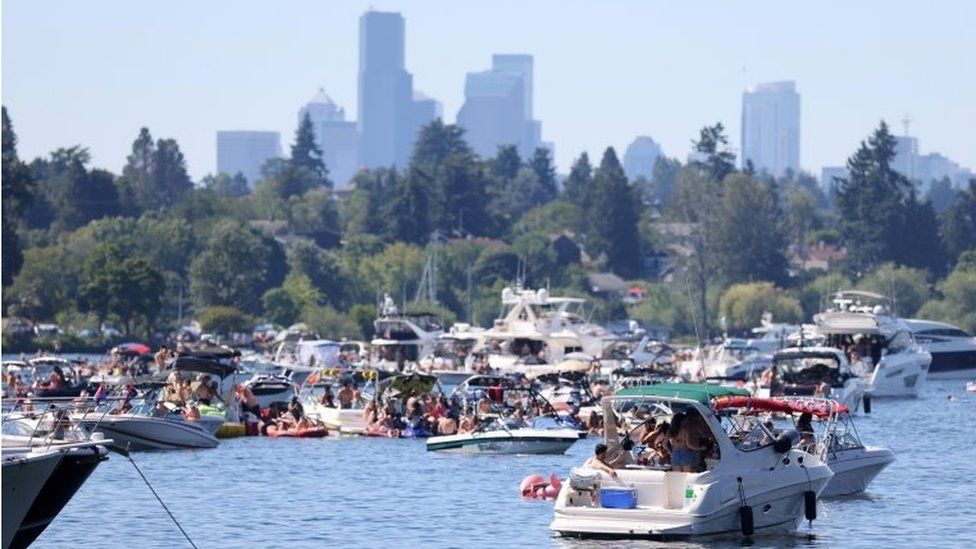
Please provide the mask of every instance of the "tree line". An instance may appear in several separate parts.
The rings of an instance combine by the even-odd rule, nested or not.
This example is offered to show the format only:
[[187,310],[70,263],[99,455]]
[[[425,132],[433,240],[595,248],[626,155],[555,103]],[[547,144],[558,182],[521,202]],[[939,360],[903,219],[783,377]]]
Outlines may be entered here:
[[[299,123],[288,157],[266,162],[256,183],[238,174],[209,175],[194,184],[177,142],[140,128],[120,175],[94,167],[84,146],[61,148],[27,163],[18,157],[13,125],[3,109],[3,315],[81,328],[113,324],[126,334],[154,338],[195,317],[226,331],[265,321],[286,325],[301,320],[330,337],[369,337],[378,299],[387,292],[399,302],[433,310],[447,319],[487,324],[500,312],[500,289],[518,278],[526,285],[579,296],[590,295],[587,273],[611,271],[644,291],[643,301],[628,306],[616,296],[590,296],[594,321],[630,317],[667,324],[680,335],[745,329],[766,310],[783,320],[800,320],[819,310],[829,290],[866,286],[897,295],[904,314],[924,313],[974,328],[976,278],[966,253],[976,249],[976,181],[960,191],[934,183],[928,197],[919,197],[915,184],[892,169],[895,142],[883,121],[849,158],[850,177],[822,190],[810,175],[789,173],[779,178],[737,167],[721,123],[704,127],[693,143],[694,154],[687,163],[662,156],[650,177],[629,181],[612,146],[595,163],[583,152],[560,181],[549,150],[542,148],[522,159],[515,146],[501,146],[493,158],[474,155],[460,127],[436,120],[420,130],[409,164],[359,172],[347,189],[335,190],[307,118]],[[826,273],[798,268],[792,260],[819,244],[847,251]],[[420,281],[436,256],[436,296],[424,295]]]

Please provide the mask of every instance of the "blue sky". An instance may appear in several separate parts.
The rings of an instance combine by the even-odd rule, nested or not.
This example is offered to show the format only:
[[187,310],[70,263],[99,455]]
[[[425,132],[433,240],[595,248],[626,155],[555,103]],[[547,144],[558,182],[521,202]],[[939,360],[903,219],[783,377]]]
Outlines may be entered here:
[[636,135],[651,135],[669,155],[684,158],[700,126],[722,120],[738,149],[741,93],[748,83],[794,79],[802,96],[801,165],[817,174],[821,166],[841,164],[882,117],[901,133],[901,119],[908,115],[922,152],[939,151],[967,167],[976,168],[976,1],[909,2],[722,2],[496,0],[472,2],[308,1],[90,1],[4,0],[2,6],[2,99],[12,116],[23,157],[41,156],[60,146],[89,146],[95,165],[119,171],[140,126],[148,126],[155,137],[174,137],[181,145],[195,179],[215,169],[215,131],[222,129],[265,129],[282,131],[284,150],[292,140],[298,108],[321,86],[355,118],[358,18],[364,10],[400,11],[406,17],[407,65],[418,89],[442,101],[446,120],[453,121],[463,101],[464,72],[488,68],[492,52],[523,52],[535,55],[535,111],[543,124],[543,139],[555,142],[557,162],[563,171],[582,150],[596,156],[609,144],[621,151]]

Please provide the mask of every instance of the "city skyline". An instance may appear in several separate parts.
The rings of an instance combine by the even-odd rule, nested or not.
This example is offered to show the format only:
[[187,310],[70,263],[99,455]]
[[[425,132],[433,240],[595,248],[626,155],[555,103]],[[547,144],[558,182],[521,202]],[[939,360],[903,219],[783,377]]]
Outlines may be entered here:
[[[841,165],[883,117],[899,136],[905,114],[913,119],[911,134],[925,144],[925,151],[936,151],[966,167],[976,166],[976,148],[965,132],[976,122],[973,76],[965,71],[967,54],[976,48],[976,39],[964,30],[976,9],[965,2],[938,5],[919,18],[910,2],[887,5],[883,25],[876,25],[874,9],[844,4],[843,18],[827,8],[708,5],[708,9],[628,3],[610,6],[560,5],[559,33],[543,27],[556,4],[544,2],[518,8],[518,18],[498,3],[449,8],[381,2],[332,5],[298,4],[272,9],[256,3],[234,10],[230,32],[212,27],[226,9],[178,3],[154,7],[109,2],[90,6],[8,3],[4,7],[3,50],[4,104],[9,108],[24,157],[45,156],[58,147],[80,144],[91,149],[93,165],[119,171],[140,126],[148,126],[155,137],[173,137],[181,144],[194,180],[216,171],[213,144],[215,132],[228,127],[279,131],[285,149],[293,141],[296,111],[317,88],[322,88],[357,121],[358,19],[369,8],[401,12],[406,21],[405,64],[417,88],[440,100],[448,123],[463,103],[465,74],[483,67],[485,59],[498,52],[524,52],[535,57],[533,118],[544,122],[561,173],[583,150],[597,156],[605,146],[614,146],[620,155],[636,135],[652,135],[666,155],[684,160],[700,127],[721,120],[735,149],[739,151],[741,93],[755,82],[794,80],[803,93],[801,168],[816,175],[822,167]],[[898,34],[923,32],[941,56],[931,56],[897,39]],[[133,60],[163,49],[167,52],[152,68],[131,71]],[[253,45],[246,41],[259,31],[272,38]],[[508,23],[506,34],[491,32],[502,19]],[[86,63],[62,54],[67,46]],[[117,48],[118,41],[132,42],[130,48]],[[824,27],[843,39],[827,38]]]

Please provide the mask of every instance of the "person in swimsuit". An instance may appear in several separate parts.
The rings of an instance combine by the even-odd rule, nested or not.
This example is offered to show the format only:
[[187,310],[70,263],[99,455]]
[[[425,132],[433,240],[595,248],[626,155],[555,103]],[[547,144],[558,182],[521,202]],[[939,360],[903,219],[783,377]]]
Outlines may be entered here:
[[618,476],[616,471],[606,462],[606,456],[608,448],[606,444],[600,443],[596,445],[593,456],[588,459],[584,465],[585,468],[597,470],[604,472],[614,477]]
[[698,441],[692,441],[686,421],[686,414],[679,412],[673,416],[668,433],[668,437],[671,447],[671,460],[672,470],[679,472],[694,472],[697,468],[699,459],[695,452],[705,451],[704,447],[698,445]]

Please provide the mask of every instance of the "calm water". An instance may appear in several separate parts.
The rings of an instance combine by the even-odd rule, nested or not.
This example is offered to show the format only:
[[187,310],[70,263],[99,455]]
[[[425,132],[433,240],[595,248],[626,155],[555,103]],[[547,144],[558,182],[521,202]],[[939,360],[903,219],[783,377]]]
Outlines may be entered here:
[[[596,440],[580,441],[564,456],[507,457],[428,454],[422,441],[355,438],[295,440],[263,438],[231,438],[214,450],[133,454],[136,461],[199,547],[416,547],[617,547],[628,544],[563,540],[549,536],[552,502],[520,500],[517,487],[526,474],[555,472],[562,476],[589,455]],[[919,399],[875,401],[873,414],[861,417],[857,427],[866,443],[890,447],[898,453],[897,461],[876,479],[865,496],[820,504],[820,518],[811,529],[804,523],[795,537],[757,540],[756,546],[862,546],[866,547],[973,546],[976,541],[973,525],[976,469],[976,394],[966,394],[962,382],[930,382]],[[36,547],[101,547],[112,546],[179,547],[187,544],[127,461],[116,455],[102,465],[37,542]],[[667,544],[635,542],[629,546],[648,547]],[[950,392],[959,400],[946,401]],[[723,545],[742,546],[737,540]]]

